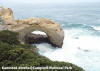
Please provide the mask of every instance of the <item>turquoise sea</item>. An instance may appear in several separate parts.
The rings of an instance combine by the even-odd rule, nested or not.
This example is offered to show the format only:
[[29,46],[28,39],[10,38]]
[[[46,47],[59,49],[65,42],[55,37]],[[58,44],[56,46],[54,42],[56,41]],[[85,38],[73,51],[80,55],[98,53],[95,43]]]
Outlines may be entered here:
[[52,60],[57,61],[61,61],[70,62],[79,66],[83,68],[87,71],[99,71],[100,69],[100,3],[84,3],[66,4],[42,4],[24,3],[12,3],[8,0],[7,2],[3,1],[0,1],[0,6],[5,6],[3,7],[11,8],[14,12],[15,19],[25,19],[31,17],[39,17],[48,18],[58,22],[61,24],[64,30],[65,34],[64,43],[62,48],[61,49],[57,49],[53,48],[50,44],[44,43],[37,45],[38,49],[39,47],[39,52],[40,54],[45,56],[51,59]]

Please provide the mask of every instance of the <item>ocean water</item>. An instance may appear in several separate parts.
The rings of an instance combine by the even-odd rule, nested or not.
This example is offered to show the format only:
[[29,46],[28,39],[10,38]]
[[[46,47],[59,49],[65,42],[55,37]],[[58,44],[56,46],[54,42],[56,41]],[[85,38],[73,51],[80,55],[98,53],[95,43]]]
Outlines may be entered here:
[[51,19],[60,23],[62,26],[64,30],[64,35],[65,35],[63,47],[58,49],[53,47],[49,44],[45,43],[40,44],[36,44],[40,54],[45,56],[51,59],[52,60],[57,61],[61,61],[70,62],[77,65],[81,67],[87,71],[99,71],[100,69],[100,3],[93,3],[71,4],[59,4],[49,5],[45,4],[39,5],[35,5],[31,3],[20,3],[18,4],[14,3],[12,4],[8,2],[5,2],[1,1],[0,4],[1,5],[5,7],[7,7],[12,8],[12,9],[14,12],[15,19],[25,19],[31,17],[42,17]]

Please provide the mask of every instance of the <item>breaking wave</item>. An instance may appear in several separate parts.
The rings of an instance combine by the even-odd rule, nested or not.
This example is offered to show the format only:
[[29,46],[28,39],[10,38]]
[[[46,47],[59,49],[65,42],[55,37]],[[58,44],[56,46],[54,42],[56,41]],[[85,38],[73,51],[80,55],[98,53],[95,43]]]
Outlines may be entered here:
[[90,34],[88,34],[90,33],[82,29],[66,29],[64,30],[65,34],[64,43],[62,48],[59,48],[57,49],[53,47],[49,44],[45,43],[41,44],[38,44],[37,46],[39,49],[40,54],[45,56],[51,59],[52,60],[57,61],[61,61],[70,62],[74,64],[78,65],[85,69],[87,71],[97,71],[99,70],[100,60],[99,62],[100,56],[100,37],[98,36],[94,36]]

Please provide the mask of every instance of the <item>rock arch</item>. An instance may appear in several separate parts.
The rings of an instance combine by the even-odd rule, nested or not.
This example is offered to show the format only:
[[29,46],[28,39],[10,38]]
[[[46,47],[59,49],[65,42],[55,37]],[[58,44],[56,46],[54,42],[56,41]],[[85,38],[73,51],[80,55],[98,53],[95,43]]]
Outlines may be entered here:
[[[23,22],[22,23],[27,25],[23,25],[26,26],[22,28],[24,29],[18,30],[19,34],[19,36],[20,40],[24,42],[25,40],[25,35],[26,35],[36,30],[42,31],[46,33],[48,37],[49,41],[50,39],[51,44],[52,44],[58,47],[62,47],[64,37],[64,33],[62,29],[61,28],[60,24],[56,23],[48,22],[49,20],[47,22],[47,19],[36,19],[36,17],[34,21],[34,18],[29,18],[31,19],[24,20],[19,23]],[[41,21],[41,20],[45,20],[46,21]],[[38,20],[37,22],[35,21]]]
[[1,9],[0,13],[0,17],[4,20],[6,24],[4,25],[6,25],[6,29],[20,33],[19,34],[19,40],[24,43],[25,41],[25,35],[26,35],[33,31],[38,30],[42,31],[46,33],[51,43],[52,44],[58,47],[62,47],[64,36],[64,32],[61,27],[60,24],[56,23],[58,22],[53,22],[53,21],[49,19],[39,18],[31,18],[23,20],[14,20],[13,15],[13,13],[11,9],[7,8],[0,7],[0,11]]

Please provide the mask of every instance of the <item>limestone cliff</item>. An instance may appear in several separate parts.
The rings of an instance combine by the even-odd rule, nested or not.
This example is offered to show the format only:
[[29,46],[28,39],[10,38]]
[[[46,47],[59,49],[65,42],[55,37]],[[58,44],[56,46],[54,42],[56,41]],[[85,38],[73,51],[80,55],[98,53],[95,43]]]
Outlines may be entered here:
[[7,8],[0,7],[0,16],[3,20],[5,23],[7,29],[12,31],[19,32],[19,39],[21,42],[25,42],[25,35],[26,35],[36,30],[42,31],[46,33],[48,37],[49,41],[50,39],[51,44],[52,44],[58,47],[62,47],[64,36],[64,32],[61,27],[60,24],[56,23],[58,22],[53,22],[53,21],[49,19],[39,18],[32,18],[21,20],[14,20],[13,13],[11,9]]
[[12,23],[14,21],[13,12],[10,8],[6,8],[0,7],[0,17],[8,23]]

